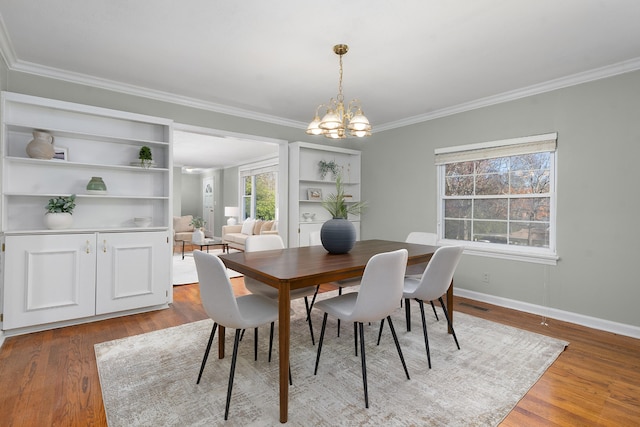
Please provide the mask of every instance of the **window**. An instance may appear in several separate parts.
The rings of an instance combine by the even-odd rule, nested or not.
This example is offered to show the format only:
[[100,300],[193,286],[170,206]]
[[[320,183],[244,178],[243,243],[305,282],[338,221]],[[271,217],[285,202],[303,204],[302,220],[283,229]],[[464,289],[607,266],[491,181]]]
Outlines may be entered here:
[[473,253],[553,264],[557,259],[555,252],[555,187],[556,133],[538,136],[491,142],[436,150],[439,189],[438,230],[440,239],[465,243],[469,253]]
[[240,169],[241,184],[242,192],[242,200],[241,207],[243,220],[250,217],[265,220],[272,220],[277,219],[277,175],[278,165],[272,162],[268,162],[264,164],[253,164]]

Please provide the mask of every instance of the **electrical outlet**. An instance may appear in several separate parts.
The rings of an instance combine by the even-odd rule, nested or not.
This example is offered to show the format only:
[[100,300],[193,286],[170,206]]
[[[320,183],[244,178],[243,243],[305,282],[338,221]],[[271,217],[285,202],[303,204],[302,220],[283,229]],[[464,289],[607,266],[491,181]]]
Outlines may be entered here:
[[484,272],[482,275],[482,282],[487,283],[487,285],[490,281],[490,274],[488,272]]

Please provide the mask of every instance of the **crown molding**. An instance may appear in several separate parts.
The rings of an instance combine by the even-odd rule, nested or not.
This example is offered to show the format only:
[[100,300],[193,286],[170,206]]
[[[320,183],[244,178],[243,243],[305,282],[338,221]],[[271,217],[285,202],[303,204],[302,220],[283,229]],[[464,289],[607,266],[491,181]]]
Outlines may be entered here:
[[123,83],[84,74],[67,71],[19,60],[8,66],[11,70],[69,82],[122,93],[200,109],[269,123],[291,127],[299,127],[303,126],[300,122],[262,113],[201,100],[176,94]]
[[511,101],[568,87],[634,71],[640,69],[640,57],[629,60],[560,78],[534,85],[507,92],[450,107],[384,124],[376,127],[376,131],[384,131],[424,122],[480,108]]

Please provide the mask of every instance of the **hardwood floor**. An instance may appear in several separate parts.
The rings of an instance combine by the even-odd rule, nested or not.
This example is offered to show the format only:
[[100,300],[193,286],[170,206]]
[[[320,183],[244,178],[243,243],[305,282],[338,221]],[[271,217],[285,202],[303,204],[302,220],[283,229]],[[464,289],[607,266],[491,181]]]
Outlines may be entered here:
[[[178,325],[206,318],[199,297],[198,285],[194,284],[174,287],[174,304],[169,309],[14,337],[7,338],[0,352],[0,426],[106,426],[106,422],[93,347],[97,343]],[[498,322],[569,341],[570,345],[500,425],[507,426],[624,426],[640,425],[640,340],[633,339],[549,319],[546,326],[541,324],[542,319],[537,316],[456,297],[455,310]],[[246,292],[241,278],[231,279],[238,294]],[[323,285],[322,290],[333,290],[332,285]]]

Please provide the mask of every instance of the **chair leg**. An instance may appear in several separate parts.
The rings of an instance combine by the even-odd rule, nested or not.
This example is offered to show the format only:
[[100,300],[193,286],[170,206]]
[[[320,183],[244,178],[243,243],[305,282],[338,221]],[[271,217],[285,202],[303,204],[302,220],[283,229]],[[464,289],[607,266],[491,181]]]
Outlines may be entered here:
[[318,294],[320,285],[317,285],[316,289],[312,298],[312,299],[307,316],[306,320],[308,321],[310,318],[310,313],[312,309],[316,299],[317,295]]
[[224,419],[226,420],[228,419],[228,415],[233,385],[234,376],[236,364],[238,347],[239,343],[240,334],[240,330],[236,330],[235,335],[233,352],[230,371],[228,387],[226,402],[225,411],[225,415]]
[[[341,321],[338,317],[337,322],[337,337],[340,337]],[[342,295],[342,292],[343,288],[341,287],[339,287],[338,292],[339,295]],[[357,356],[357,352],[356,350],[356,354]],[[355,332],[355,329],[354,330]]]
[[291,368],[289,364],[289,385],[293,385],[292,383],[292,379]]
[[254,328],[254,361],[257,361],[258,345],[258,327]]
[[436,311],[435,306],[433,302],[434,301],[430,301],[430,303],[432,307],[436,321],[439,321],[439,318]]
[[382,333],[385,319],[383,318],[381,321],[379,332],[377,343],[376,345],[379,345],[381,338]]
[[369,407],[367,382],[366,367],[365,347],[364,338],[364,334],[363,323],[359,321],[360,344],[361,361],[362,369],[363,384],[364,388],[365,406],[367,408]]
[[185,246],[185,242],[183,239],[182,244],[182,260],[184,260],[184,252]]
[[199,384],[210,351],[215,334],[217,328],[217,324],[215,321],[208,341],[208,342],[202,362],[197,381],[197,384]]
[[316,361],[315,365],[314,374],[315,376],[317,373],[321,350],[324,336],[327,319],[328,314],[325,312],[323,317],[323,321],[321,330],[321,334],[319,339],[319,343]]
[[313,330],[311,316],[311,308],[308,302],[308,298],[304,297],[305,304],[307,313],[307,316],[310,333],[312,341],[312,345],[315,345],[314,333]]
[[417,300],[419,304],[421,312],[422,324],[423,328],[423,332],[425,344],[428,361],[428,366],[430,370],[431,368],[430,353],[426,323],[424,309],[424,305],[422,300]]
[[411,332],[411,323],[410,304],[410,299],[406,298],[405,301],[405,310],[406,324],[407,332]]
[[269,354],[268,361],[271,362],[272,350],[273,345],[274,327],[274,322],[271,323],[270,332],[269,350]]
[[355,353],[356,358],[358,355],[358,333],[357,322],[354,322],[354,335]]
[[405,372],[406,376],[408,380],[410,379],[406,364],[404,359],[403,356],[399,342],[390,316],[387,317],[387,318],[391,332],[394,339],[395,344]]
[[439,300],[443,309],[444,314],[447,321],[448,327],[451,328],[452,334],[454,338],[454,340],[458,349],[460,349],[460,348],[455,331],[452,325],[445,305],[443,301],[442,297],[440,297]]

